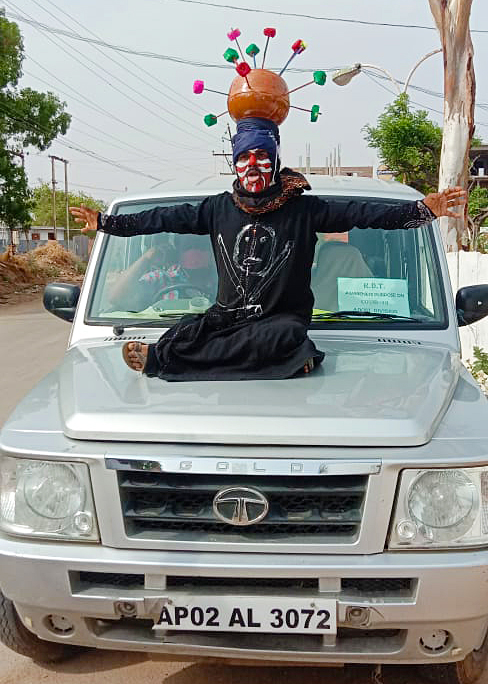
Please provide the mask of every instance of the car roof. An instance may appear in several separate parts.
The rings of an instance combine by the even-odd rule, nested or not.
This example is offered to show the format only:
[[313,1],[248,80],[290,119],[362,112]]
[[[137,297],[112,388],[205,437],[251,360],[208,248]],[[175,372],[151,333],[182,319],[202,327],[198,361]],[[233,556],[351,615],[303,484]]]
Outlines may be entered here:
[[[306,177],[312,188],[311,195],[351,196],[389,199],[412,200],[420,199],[424,196],[414,189],[399,182],[352,176],[331,176],[314,175]],[[205,183],[201,182],[198,187],[190,186],[185,189],[179,187],[174,189],[168,186],[163,191],[121,196],[113,200],[111,207],[124,203],[129,203],[160,200],[165,201],[172,198],[201,198],[231,190],[231,182],[225,183],[213,177]]]

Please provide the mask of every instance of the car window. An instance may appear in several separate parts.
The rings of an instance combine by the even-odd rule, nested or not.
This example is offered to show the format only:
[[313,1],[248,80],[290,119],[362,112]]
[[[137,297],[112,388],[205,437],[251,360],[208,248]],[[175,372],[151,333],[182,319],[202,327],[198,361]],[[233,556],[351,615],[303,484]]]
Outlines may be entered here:
[[[408,324],[431,327],[447,326],[446,310],[431,225],[418,229],[402,230],[364,229],[354,228],[347,233],[327,234],[319,233],[311,273],[311,284],[315,300],[312,325],[319,328],[340,327],[367,327],[392,328],[401,320],[411,319]],[[151,319],[176,318],[190,312],[204,312],[215,300],[217,289],[217,274],[209,235],[159,234],[128,237],[107,236],[91,293],[87,321],[104,322]],[[118,205],[114,213],[135,213],[154,207],[189,202],[196,205],[201,199],[183,198],[148,202],[129,202]],[[336,312],[358,312],[357,316],[335,318],[329,314]],[[367,318],[366,311],[375,315]]]
[[[215,300],[217,288],[217,274],[209,235],[183,235],[171,233],[126,237],[108,236],[95,284],[89,314],[90,318],[123,319],[133,318],[150,319],[165,316],[178,316],[191,312],[204,312]],[[125,203],[118,206],[116,213],[135,213],[161,206],[189,202],[196,205],[199,200],[184,199],[180,201],[143,203]]]

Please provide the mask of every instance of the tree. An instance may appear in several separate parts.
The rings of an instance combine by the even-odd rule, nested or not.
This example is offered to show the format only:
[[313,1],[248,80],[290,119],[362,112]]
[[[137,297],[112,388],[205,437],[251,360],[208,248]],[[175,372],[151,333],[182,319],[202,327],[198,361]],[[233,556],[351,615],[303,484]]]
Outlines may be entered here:
[[363,128],[369,146],[378,149],[379,156],[382,162],[386,164],[397,179],[413,187],[426,194],[437,188],[442,139],[442,129],[435,123],[429,120],[427,110],[412,111],[409,106],[409,99],[407,94],[403,93],[391,104],[387,106],[384,113],[380,115],[376,128],[368,125]]
[[29,228],[31,219],[30,212],[32,197],[27,185],[27,180],[23,166],[15,164],[6,150],[0,150],[0,218],[7,227],[10,235],[10,244],[12,244],[12,232],[20,226],[24,228]]
[[477,185],[470,191],[468,206],[468,232],[470,247],[477,252],[480,242],[484,252],[486,247],[485,240],[480,240],[480,228],[488,222],[488,189]]
[[[40,185],[33,190],[32,224],[36,226],[51,226],[53,222],[52,209],[52,191],[49,184],[45,183]],[[77,206],[82,203],[91,208],[103,212],[107,210],[107,205],[101,200],[96,199],[83,193],[72,193],[68,192],[68,202],[70,206]],[[65,226],[66,208],[66,204],[65,193],[60,190],[56,190],[56,214],[59,220],[59,225]],[[80,230],[80,225],[74,222],[74,218],[70,213],[69,222],[70,233]]]
[[[470,141],[474,133],[475,78],[473,59],[473,48],[469,26],[469,22],[472,0],[429,0],[430,7],[439,31],[444,55],[444,115],[443,134],[439,178],[439,190],[458,185],[467,188],[468,178]],[[457,251],[461,246],[462,229],[461,222],[443,217],[441,221],[441,229],[447,251]]]
[[65,111],[65,105],[52,93],[40,93],[29,88],[19,89],[18,83],[22,73],[22,64],[24,57],[22,38],[17,24],[6,19],[4,10],[0,9],[0,219],[11,231],[18,227],[25,228],[30,223],[30,193],[24,168],[18,161],[19,150],[27,146],[33,146],[40,150],[45,150],[58,135],[67,133],[71,118]]

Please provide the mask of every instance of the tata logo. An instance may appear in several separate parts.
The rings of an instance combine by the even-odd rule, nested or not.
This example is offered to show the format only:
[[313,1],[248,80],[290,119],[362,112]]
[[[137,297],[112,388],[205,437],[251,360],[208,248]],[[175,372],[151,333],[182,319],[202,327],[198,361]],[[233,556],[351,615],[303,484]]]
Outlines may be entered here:
[[213,503],[213,511],[217,518],[228,524],[239,526],[246,526],[258,523],[265,518],[269,510],[269,503],[266,497],[258,491],[253,489],[241,487],[233,487],[219,491],[214,498]]

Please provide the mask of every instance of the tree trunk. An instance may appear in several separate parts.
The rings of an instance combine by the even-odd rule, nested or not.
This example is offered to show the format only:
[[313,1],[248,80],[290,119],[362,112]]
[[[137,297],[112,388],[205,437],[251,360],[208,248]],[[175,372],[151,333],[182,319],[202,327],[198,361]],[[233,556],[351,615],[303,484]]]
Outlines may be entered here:
[[[473,48],[469,26],[469,22],[472,0],[429,0],[431,10],[440,34],[444,57],[444,111],[443,140],[439,176],[439,191],[451,186],[460,186],[467,188],[468,181],[470,144],[474,131],[475,78],[473,60]],[[447,251],[457,251],[460,247],[465,221],[441,218],[441,229],[444,243]]]

